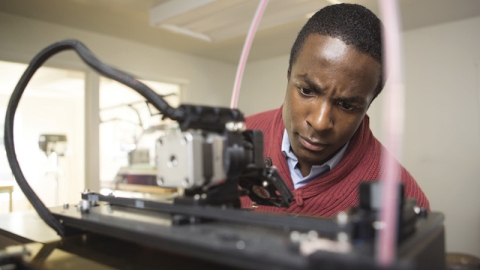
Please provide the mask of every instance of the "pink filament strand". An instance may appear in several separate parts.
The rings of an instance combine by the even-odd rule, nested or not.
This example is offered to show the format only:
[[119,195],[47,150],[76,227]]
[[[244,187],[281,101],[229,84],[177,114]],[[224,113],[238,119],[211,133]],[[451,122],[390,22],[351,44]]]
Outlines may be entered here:
[[269,0],[261,0],[258,6],[245,41],[240,60],[237,70],[231,101],[230,107],[233,109],[237,108],[241,84],[246,63],[251,46],[257,29],[263,14],[265,10]]
[[381,200],[382,204],[380,216],[382,227],[379,234],[377,245],[377,259],[379,264],[384,267],[390,266],[396,259],[396,235],[398,215],[397,209],[399,200],[398,187],[401,177],[401,172],[398,164],[395,159],[400,157],[404,123],[404,96],[401,47],[400,21],[397,2],[396,0],[379,0],[380,9],[384,26],[383,36],[384,40],[385,70],[385,74],[388,74],[389,82],[386,93],[386,99],[383,110],[384,114],[384,123],[386,134],[386,145],[390,152],[389,156],[386,152],[382,161],[384,169]]

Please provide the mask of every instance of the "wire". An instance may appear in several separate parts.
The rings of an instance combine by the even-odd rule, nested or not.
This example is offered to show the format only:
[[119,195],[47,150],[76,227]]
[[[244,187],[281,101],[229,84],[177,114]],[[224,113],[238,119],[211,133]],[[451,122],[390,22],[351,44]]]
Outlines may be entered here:
[[244,45],[237,70],[232,96],[230,108],[235,109],[237,108],[241,84],[246,63],[248,57],[252,42],[261,19],[264,12],[268,3],[268,0],[261,0],[258,6],[255,14],[249,29]]
[[380,9],[384,25],[383,37],[385,45],[385,59],[384,63],[385,72],[389,77],[388,91],[386,91],[386,101],[384,105],[384,122],[386,134],[386,145],[391,155],[385,154],[383,161],[384,173],[382,176],[383,181],[381,197],[381,208],[380,217],[383,227],[380,232],[377,244],[377,259],[379,264],[384,267],[388,267],[394,262],[396,254],[396,238],[399,202],[399,184],[401,176],[400,168],[398,162],[394,159],[401,157],[401,148],[404,124],[404,90],[402,66],[400,22],[398,4],[396,0],[379,0]]
[[22,95],[28,83],[39,67],[52,56],[60,52],[67,50],[75,50],[82,60],[91,67],[101,74],[124,84],[135,90],[166,116],[174,120],[180,121],[184,119],[186,113],[181,109],[176,109],[172,107],[160,96],[141,82],[129,75],[113,68],[105,64],[99,60],[89,51],[87,47],[77,40],[65,40],[50,45],[44,49],[34,57],[25,71],[12,93],[7,109],[5,118],[4,139],[4,143],[7,156],[12,172],[20,188],[39,215],[43,220],[61,236],[65,237],[65,228],[50,212],[35,193],[27,182],[18,162],[14,145],[14,116]]

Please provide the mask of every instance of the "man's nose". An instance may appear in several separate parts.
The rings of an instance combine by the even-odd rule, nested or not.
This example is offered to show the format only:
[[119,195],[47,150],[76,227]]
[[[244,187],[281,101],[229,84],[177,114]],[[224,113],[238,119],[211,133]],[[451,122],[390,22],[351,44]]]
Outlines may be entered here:
[[312,104],[312,106],[306,120],[309,125],[317,132],[320,132],[332,129],[334,125],[333,112],[333,106],[327,101],[323,101],[316,104]]

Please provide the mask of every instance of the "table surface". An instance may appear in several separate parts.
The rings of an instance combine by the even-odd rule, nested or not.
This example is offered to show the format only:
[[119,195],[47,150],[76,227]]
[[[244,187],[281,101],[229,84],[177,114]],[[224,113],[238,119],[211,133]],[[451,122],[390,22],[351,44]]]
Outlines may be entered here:
[[16,212],[5,214],[0,215],[0,233],[4,234],[8,234],[17,236],[19,241],[26,243],[31,242],[47,243],[60,240],[60,236],[43,221],[35,211],[31,210],[31,211],[20,212]]
[[0,193],[3,192],[12,192],[13,190],[13,185],[6,185],[2,184],[1,186],[0,184]]

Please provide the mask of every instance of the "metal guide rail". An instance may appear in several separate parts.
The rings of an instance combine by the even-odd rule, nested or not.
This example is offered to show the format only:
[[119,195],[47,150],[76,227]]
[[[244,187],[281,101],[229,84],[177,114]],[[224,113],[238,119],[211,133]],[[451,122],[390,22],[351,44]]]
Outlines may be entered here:
[[[74,205],[67,205],[50,209],[66,228],[69,234],[60,241],[43,245],[39,243],[24,245],[25,249],[16,248],[16,252],[4,253],[3,262],[22,263],[22,267],[10,269],[70,269],[80,269],[89,265],[97,269],[183,269],[193,267],[203,269],[382,269],[377,266],[371,251],[366,243],[354,243],[344,250],[325,247],[325,243],[338,243],[344,227],[335,220],[247,212],[243,210],[225,209],[210,207],[186,207],[197,210],[183,212],[183,207],[172,206],[168,211],[153,210],[149,207],[139,208],[98,201],[89,211],[83,211]],[[416,223],[417,230],[398,245],[398,262],[389,269],[423,269],[444,269],[444,242],[443,215],[438,213],[429,213],[429,215],[418,219]],[[175,222],[174,213],[191,214],[202,217],[211,216],[207,219],[193,219],[189,222],[180,224]],[[304,227],[272,226],[274,222],[282,223],[288,219],[308,222]],[[211,212],[226,213],[227,218],[213,218],[211,213],[201,214],[206,209]],[[229,214],[237,214],[248,220],[234,220],[228,218]],[[248,217],[257,217],[257,221],[249,222]],[[260,220],[268,220],[262,225]]]

